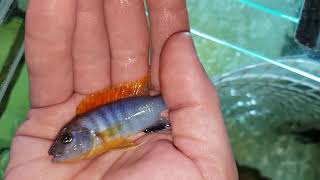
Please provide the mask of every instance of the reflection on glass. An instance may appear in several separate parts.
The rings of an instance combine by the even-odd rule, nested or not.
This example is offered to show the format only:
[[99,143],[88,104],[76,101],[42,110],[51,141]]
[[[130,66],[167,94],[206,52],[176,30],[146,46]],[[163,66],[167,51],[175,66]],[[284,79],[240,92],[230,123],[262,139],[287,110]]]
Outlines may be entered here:
[[254,6],[261,6],[262,10],[265,8],[277,12],[286,16],[294,19],[298,19],[301,11],[301,7],[303,6],[304,0],[237,0],[239,1],[246,4]]
[[[308,179],[312,180],[320,176],[320,171],[317,167],[320,159],[317,155],[320,148],[320,83],[303,76],[298,75],[268,63],[259,63],[261,64],[251,65],[226,74],[214,80],[221,102],[221,106],[228,130],[230,139],[236,159],[242,164],[260,169],[262,174],[273,179],[279,180],[300,179]],[[308,69],[316,75],[320,77],[320,63],[309,59],[301,58],[288,58],[280,61],[284,64],[299,68]]]
[[261,4],[255,2],[251,0],[239,0],[240,2],[253,8],[255,8],[264,12],[268,13],[272,15],[277,16],[286,20],[290,21],[294,23],[298,23],[299,21],[299,17],[291,16],[280,11],[275,9],[272,9],[268,7]]

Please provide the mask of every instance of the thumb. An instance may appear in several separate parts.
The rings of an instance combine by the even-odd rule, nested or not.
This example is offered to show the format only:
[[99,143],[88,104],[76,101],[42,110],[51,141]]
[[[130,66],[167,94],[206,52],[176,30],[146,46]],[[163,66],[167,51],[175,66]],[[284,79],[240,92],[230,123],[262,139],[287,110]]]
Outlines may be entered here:
[[208,179],[233,179],[237,177],[235,165],[232,155],[219,105],[218,98],[215,90],[199,61],[194,48],[190,33],[177,33],[169,38],[164,47],[161,55],[160,68],[160,75],[161,91],[169,110],[169,117],[172,126],[173,142],[176,148],[192,160],[199,168],[204,177]]

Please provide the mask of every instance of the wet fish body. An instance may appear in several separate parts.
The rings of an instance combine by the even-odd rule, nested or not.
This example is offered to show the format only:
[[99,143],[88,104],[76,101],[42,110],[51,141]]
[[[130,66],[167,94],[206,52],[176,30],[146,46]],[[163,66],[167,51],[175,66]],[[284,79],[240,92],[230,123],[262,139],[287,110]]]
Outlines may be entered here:
[[63,162],[89,158],[95,156],[112,149],[134,146],[134,143],[128,140],[129,137],[143,131],[148,128],[156,125],[159,121],[163,119],[159,114],[166,109],[166,108],[163,98],[160,96],[144,96],[140,97],[132,97],[120,100],[107,104],[81,115],[77,116],[62,129],[49,151],[49,155],[53,155],[53,160],[57,162]]
[[165,110],[165,104],[161,96],[153,97],[147,96],[145,97],[137,97],[129,98],[112,103],[108,105],[103,106],[93,111],[86,114],[79,118],[77,124],[92,130],[95,134],[104,132],[109,130],[111,131],[113,130],[117,132],[109,138],[127,137],[142,131],[147,128],[153,125],[157,119],[159,115],[159,113]]

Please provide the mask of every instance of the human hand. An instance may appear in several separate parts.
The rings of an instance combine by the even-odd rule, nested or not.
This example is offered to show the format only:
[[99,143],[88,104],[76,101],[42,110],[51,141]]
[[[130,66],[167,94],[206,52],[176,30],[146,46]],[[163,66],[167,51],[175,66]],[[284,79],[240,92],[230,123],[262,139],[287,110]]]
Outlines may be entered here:
[[[20,179],[55,179],[122,179],[192,179],[237,179],[237,174],[220,111],[217,97],[215,91],[197,58],[190,35],[188,31],[188,24],[187,13],[184,0],[151,0],[147,1],[150,19],[150,33],[149,33],[142,0],[67,0],[44,1],[40,0],[29,0],[26,23],[26,61],[29,72],[31,109],[25,122],[18,130],[11,146],[10,161],[5,176],[7,180]],[[53,163],[48,154],[48,150],[59,129],[75,115],[75,107],[84,95],[111,85],[138,79],[147,74],[149,68],[148,64],[149,40],[151,44],[151,77],[153,88],[161,92],[169,109],[169,117],[172,127],[171,132],[146,135],[137,140],[142,146],[128,150],[114,150],[93,159],[70,164]]]

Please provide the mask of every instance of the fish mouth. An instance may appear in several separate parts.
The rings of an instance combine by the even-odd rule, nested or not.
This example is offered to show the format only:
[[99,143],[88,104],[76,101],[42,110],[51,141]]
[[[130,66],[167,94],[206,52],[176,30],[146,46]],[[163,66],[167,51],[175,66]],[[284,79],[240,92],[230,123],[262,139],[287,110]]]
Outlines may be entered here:
[[61,161],[62,157],[62,153],[61,153],[58,151],[57,150],[55,145],[52,145],[49,150],[48,152],[49,156],[50,156],[54,157],[52,158],[53,162]]
[[52,153],[48,155],[52,156],[52,162],[57,163],[58,162],[62,162],[63,160],[62,154],[58,153]]
[[55,157],[53,158],[57,158],[62,157],[62,154],[60,153],[51,151],[51,153],[49,150],[49,155]]

